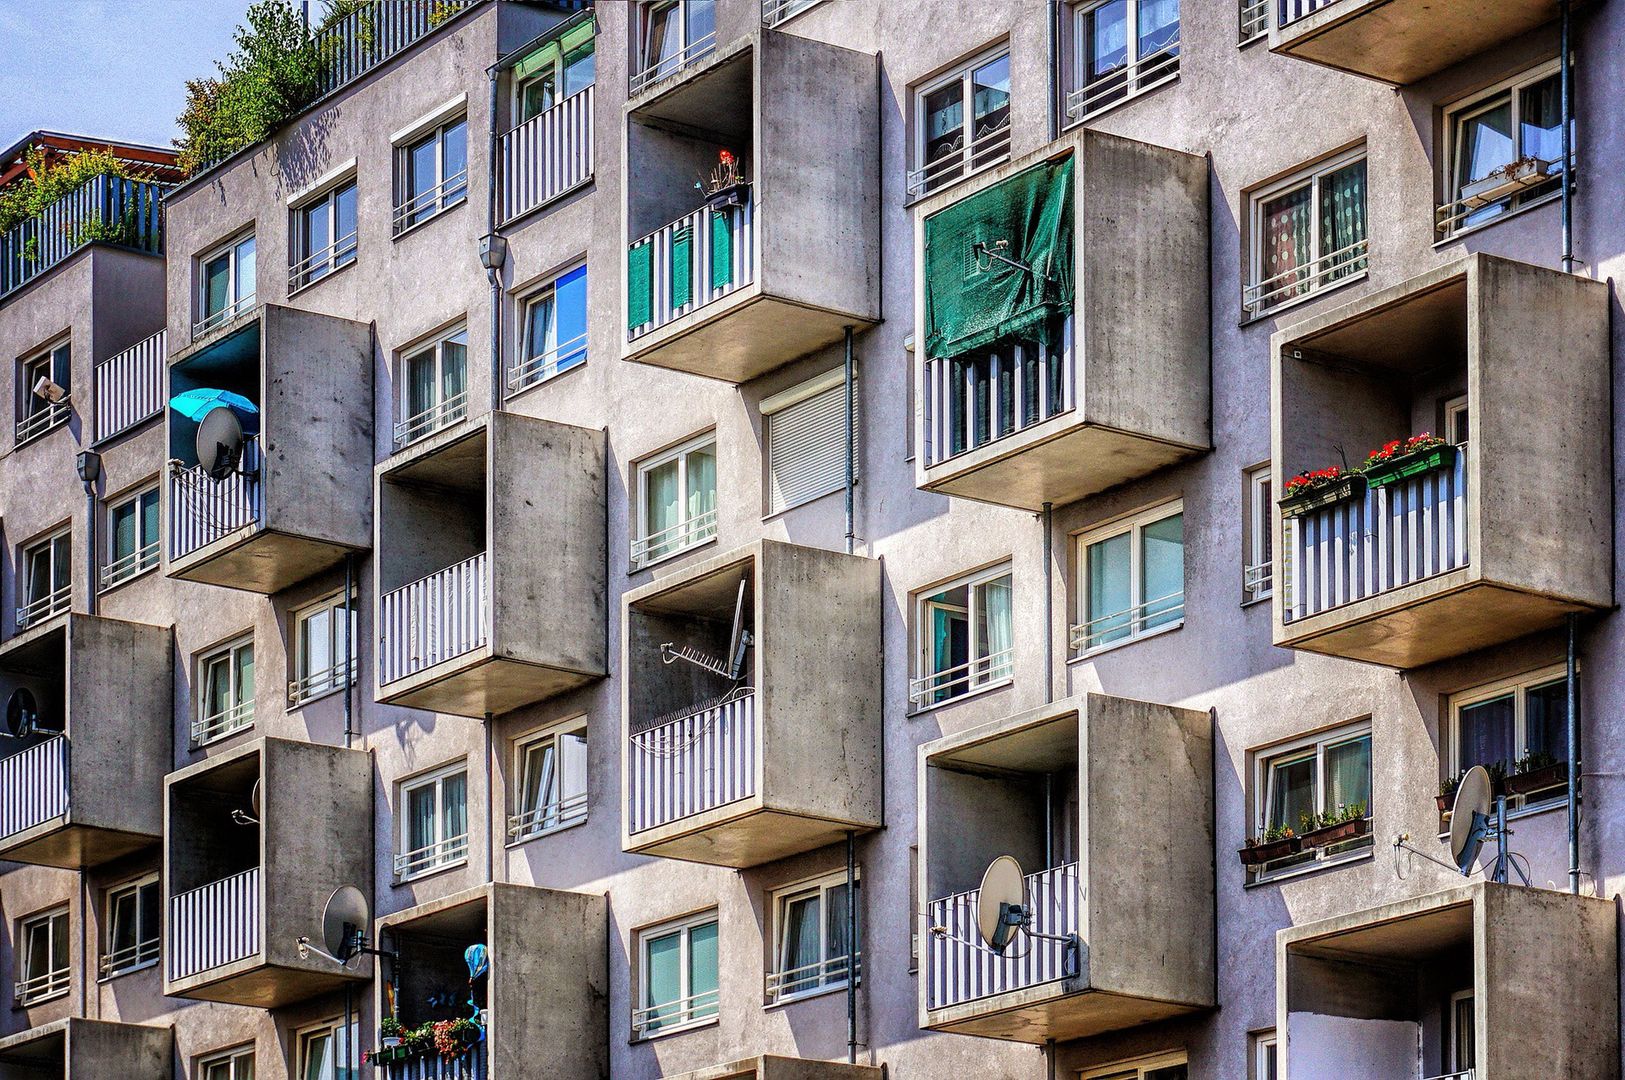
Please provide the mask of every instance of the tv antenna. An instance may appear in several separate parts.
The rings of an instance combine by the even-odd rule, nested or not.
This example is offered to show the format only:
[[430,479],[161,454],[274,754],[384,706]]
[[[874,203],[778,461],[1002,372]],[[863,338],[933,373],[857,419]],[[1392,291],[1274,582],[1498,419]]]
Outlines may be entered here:
[[[974,941],[1002,958],[1018,935],[1032,940],[1060,942],[1064,948],[1064,978],[1071,979],[1078,974],[1081,940],[1078,934],[1055,935],[1034,930],[1035,908],[1027,895],[1026,879],[1018,861],[1010,855],[999,855],[985,869],[976,902],[975,918],[980,942]],[[932,927],[931,932],[940,937],[949,937],[948,927]]]
[[1410,845],[1408,834],[1400,834],[1393,843],[1396,850],[1402,848],[1470,878],[1473,874],[1484,844],[1491,839],[1496,843],[1496,857],[1484,870],[1489,881],[1508,883],[1510,869],[1526,887],[1531,880],[1519,861],[1521,857],[1509,850],[1508,839],[1513,834],[1506,824],[1507,795],[1494,793],[1492,780],[1484,766],[1472,766],[1461,778],[1452,808],[1449,837],[1452,866]]
[[753,635],[743,625],[745,599],[749,576],[742,576],[739,584],[733,621],[726,657],[720,661],[694,645],[677,646],[670,642],[660,644],[661,659],[666,665],[681,660],[711,672],[731,681],[738,681],[742,676],[746,653],[753,640]]
[[256,779],[251,790],[250,804],[252,809],[252,814],[241,809],[233,809],[231,813],[232,820],[241,825],[259,826],[261,817],[261,781]]
[[20,739],[29,737],[39,730],[39,708],[34,693],[26,687],[17,687],[10,696],[7,702],[5,712],[5,731],[10,737]]
[[975,258],[978,272],[987,273],[992,269],[995,260],[1022,271],[1042,281],[1053,282],[1054,278],[1050,275],[1041,272],[1030,265],[1014,260],[1003,254],[1010,247],[1008,239],[997,239],[992,244],[979,240],[972,245],[972,252]]
[[318,947],[308,935],[297,938],[299,959],[308,959],[313,953],[346,968],[355,959],[366,954],[396,959],[395,954],[371,947],[368,943],[367,928],[370,923],[370,907],[364,894],[356,886],[345,884],[332,893],[324,908],[320,928],[322,943]]

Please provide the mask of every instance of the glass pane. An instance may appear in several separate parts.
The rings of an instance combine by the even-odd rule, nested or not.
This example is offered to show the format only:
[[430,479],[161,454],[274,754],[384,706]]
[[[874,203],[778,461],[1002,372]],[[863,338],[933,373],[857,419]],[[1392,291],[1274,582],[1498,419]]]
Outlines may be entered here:
[[115,562],[134,553],[137,547],[136,527],[137,523],[137,503],[131,502],[117,507],[112,511],[112,528],[111,557]]
[[66,590],[70,584],[71,561],[70,544],[71,538],[67,533],[52,540],[50,545],[51,555],[52,591]]
[[413,223],[426,219],[436,210],[436,201],[432,194],[439,181],[437,173],[438,145],[436,137],[432,136],[413,146],[408,152],[409,166],[407,193],[411,210],[409,221]]
[[1371,814],[1371,736],[1364,737],[1330,746],[1326,749],[1325,776],[1327,788],[1323,807],[1328,811],[1363,806],[1367,815]]
[[1183,617],[1183,514],[1176,514],[1163,520],[1146,525],[1141,531],[1141,583],[1143,614],[1142,628],[1146,630],[1180,621]]
[[1266,283],[1260,302],[1266,306],[1298,294],[1307,288],[1309,281],[1306,269],[1311,260],[1311,187],[1305,186],[1264,202],[1261,207],[1262,247],[1262,282]]
[[230,681],[231,667],[228,657],[217,657],[206,662],[204,678],[205,689],[204,698],[204,716],[209,717],[216,716],[230,708]]
[[223,310],[231,303],[230,292],[230,254],[223,254],[207,262],[203,269],[204,286],[203,291],[203,316],[213,315]]
[[[845,979],[848,967],[847,959],[850,955],[848,919],[849,915],[848,890],[844,883],[826,891],[827,902],[826,937],[826,959],[840,962],[831,964],[826,971],[826,979],[833,980]],[[857,926],[858,931],[861,941],[861,926]]]
[[50,917],[51,971],[63,971],[69,966],[68,954],[67,915],[63,913]]
[[438,809],[436,803],[435,785],[427,784],[407,792],[407,847],[409,851],[416,851],[435,843],[438,838]]
[[236,703],[252,701],[255,695],[254,678],[254,654],[252,646],[246,646],[237,650],[234,655],[236,674]]
[[564,87],[563,96],[568,97],[592,85],[595,79],[595,43],[591,40],[565,56],[564,61]]
[[551,294],[530,302],[527,311],[526,340],[525,350],[527,359],[535,359],[543,356],[556,345],[554,314],[554,300]]
[[[678,462],[671,461],[650,469],[644,474],[645,538],[653,538],[678,524],[679,495],[678,490]],[[648,554],[653,557],[671,549],[672,537],[668,536],[662,541],[649,547]]]
[[335,265],[344,265],[355,259],[355,247],[353,242],[357,232],[357,187],[352,183],[340,190],[334,197],[335,240],[340,243],[340,250],[335,253]]
[[1143,58],[1169,47],[1178,36],[1180,11],[1179,0],[1140,0],[1137,14],[1138,30],[1138,43],[1137,56]]
[[1012,594],[1012,579],[1008,574],[998,579],[977,586],[977,658],[988,662],[979,671],[972,673],[979,676],[974,682],[995,681],[1009,676],[1013,665]]
[[715,27],[714,18],[714,0],[689,0],[681,5],[687,21],[685,47],[692,47],[714,34]]
[[234,302],[254,296],[256,292],[256,246],[254,237],[250,236],[236,246],[236,273]]
[[[964,146],[963,85],[957,81],[930,92],[924,97],[924,166],[955,155]],[[951,177],[958,174],[958,170],[944,167],[931,172],[933,179]]]
[[718,1012],[718,1004],[715,994],[718,988],[718,926],[714,922],[692,928],[690,932],[689,971],[690,995],[712,994],[709,998],[696,1002],[691,1015],[698,1017],[715,1016]]
[[1312,754],[1292,760],[1269,764],[1270,786],[1266,828],[1289,828],[1300,832],[1303,827],[1303,817],[1316,812],[1314,789],[1315,757]]
[[562,370],[586,360],[587,300],[587,280],[586,267],[582,266],[565,275],[556,282],[554,296],[555,342],[561,351],[556,365]]
[[[110,926],[108,950],[116,954],[132,949],[137,944],[138,898],[136,891],[132,890],[119,894],[111,900],[109,916]],[[120,956],[119,962],[128,962],[128,957]]]
[[1009,125],[1010,69],[1008,56],[1003,56],[979,68],[972,75],[972,95],[974,114],[973,139],[980,139]]
[[159,887],[157,881],[141,886],[139,898],[140,940],[144,942],[157,942],[160,935],[160,920]]
[[408,418],[418,416],[435,406],[436,374],[433,349],[407,358],[405,362],[406,410]]
[[1558,74],[1554,74],[1519,91],[1519,148],[1521,156],[1534,158],[1560,166],[1562,159],[1562,139],[1560,82]]
[[1568,761],[1567,734],[1567,678],[1527,690],[1525,701],[1526,725],[1526,752],[1530,754],[1546,754],[1556,761]]
[[1131,631],[1131,535],[1124,533],[1090,545],[1086,548],[1087,605],[1085,613],[1085,649],[1129,638]]
[[[558,736],[556,740],[559,759],[559,798],[567,800],[585,795],[588,783],[587,770],[587,742],[585,732],[570,732]],[[585,806],[573,812],[585,813]]]
[[1187,1080],[1188,1073],[1186,1064],[1180,1064],[1146,1071],[1143,1075],[1145,1080]]
[[331,668],[334,662],[332,651],[332,610],[324,608],[307,616],[302,623],[300,631],[300,646],[298,674],[301,678],[324,672]]
[[965,666],[970,660],[970,630],[968,614],[968,589],[962,586],[936,595],[925,602],[928,629],[926,674],[942,676],[931,681],[930,686],[935,692],[932,700],[941,700],[966,692],[970,683]]
[[1452,1010],[1452,1048],[1453,1056],[1452,1067],[1461,1070],[1474,1068],[1476,1061],[1474,998],[1469,996],[1454,1000]]
[[681,49],[681,24],[677,3],[652,8],[648,11],[645,38],[644,69],[674,70],[672,59]]
[[[674,932],[645,940],[644,952],[645,1007],[657,1007],[676,1002],[682,997],[681,932]],[[650,1028],[658,1028],[661,1021],[670,1022],[678,1018],[674,1010],[663,1010],[646,1025]]]
[[716,457],[715,446],[711,445],[689,452],[687,460],[687,519],[691,520],[716,509]]
[[442,794],[445,822],[445,838],[455,838],[465,836],[467,832],[467,777],[465,772],[444,779],[442,786]]
[[144,547],[158,542],[160,520],[159,516],[160,508],[158,491],[154,490],[143,495],[139,500],[141,508],[140,546]]
[[442,204],[450,204],[467,193],[467,125],[465,120],[445,128],[443,140],[442,176],[448,187],[442,192]]
[[556,100],[556,77],[554,72],[548,71],[526,82],[521,91],[521,122],[531,119],[552,107]]
[[1323,178],[1321,182],[1321,258],[1333,257],[1328,265],[1328,277],[1337,278],[1357,271],[1366,265],[1363,254],[1346,250],[1366,239],[1366,162],[1362,159],[1341,168]]
[[548,740],[527,747],[524,756],[521,783],[517,808],[520,813],[532,811],[540,807],[552,767],[554,748],[552,741]]
[[443,401],[449,401],[464,393],[466,386],[467,354],[467,331],[456,334],[441,344],[442,351],[441,390]]
[[1494,171],[1512,160],[1514,155],[1511,128],[1511,104],[1508,98],[1495,106],[1459,119],[1456,134],[1458,146],[1457,161],[1457,185],[1462,186],[1487,177]]
[[303,244],[305,257],[311,260],[307,267],[311,279],[320,277],[327,272],[332,253],[328,250],[333,240],[329,228],[329,206],[325,201],[303,212]]
[[46,544],[30,552],[28,556],[28,575],[27,602],[34,602],[46,596],[51,590],[51,562],[50,545]]
[[1514,694],[1507,694],[1460,708],[1457,715],[1457,740],[1458,767],[1463,770],[1475,765],[1509,765],[1515,757],[1515,709]]
[[38,977],[50,971],[51,950],[50,946],[49,919],[30,925],[27,929],[27,948],[23,975],[25,979]]
[[333,1080],[332,1043],[330,1032],[324,1032],[307,1036],[304,1049],[305,1061],[302,1071],[303,1080]]
[[820,896],[815,895],[790,900],[785,906],[780,974],[786,976],[781,985],[781,993],[789,994],[819,986],[820,952]]
[[1086,40],[1084,54],[1087,62],[1086,81],[1092,82],[1121,68],[1127,63],[1127,0],[1110,0],[1105,4],[1092,10],[1086,15],[1085,30]]

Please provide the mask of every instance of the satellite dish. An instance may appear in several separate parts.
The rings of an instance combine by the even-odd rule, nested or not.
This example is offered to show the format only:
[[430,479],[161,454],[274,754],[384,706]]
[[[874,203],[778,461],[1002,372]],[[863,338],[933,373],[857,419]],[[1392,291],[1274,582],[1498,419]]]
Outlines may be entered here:
[[346,963],[363,948],[367,925],[370,921],[369,905],[361,891],[353,885],[343,885],[334,891],[327,902],[322,917],[322,934],[326,951],[341,963]]
[[38,703],[32,691],[25,687],[18,687],[13,691],[8,700],[5,713],[6,732],[13,738],[23,738],[32,734],[38,729],[39,715]]
[[236,472],[242,458],[244,443],[244,429],[234,410],[228,407],[215,407],[205,414],[199,424],[196,436],[196,450],[199,463],[210,477],[216,480],[223,480]]
[[1452,860],[1464,875],[1471,873],[1489,829],[1489,818],[1492,802],[1492,783],[1486,769],[1481,766],[1473,766],[1463,776],[1457,790],[1452,812],[1450,831],[1450,845]]
[[259,825],[262,819],[261,806],[261,782],[257,778],[252,786],[250,800],[251,812],[246,812],[240,808],[232,810],[231,817],[237,823],[243,825]]
[[262,817],[261,808],[261,780],[256,779],[251,790],[251,805],[253,814],[257,820]]
[[1017,929],[1029,921],[1025,901],[1025,878],[1017,860],[1006,854],[993,859],[984,874],[978,896],[976,916],[978,931],[984,943],[996,953],[1003,953]]

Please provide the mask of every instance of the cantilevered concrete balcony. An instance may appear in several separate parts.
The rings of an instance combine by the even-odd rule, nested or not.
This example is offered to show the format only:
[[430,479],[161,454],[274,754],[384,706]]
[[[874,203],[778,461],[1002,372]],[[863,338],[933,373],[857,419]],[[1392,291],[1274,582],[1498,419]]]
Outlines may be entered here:
[[915,204],[916,484],[924,490],[1031,510],[1074,501],[1203,453],[1211,446],[1209,336],[1207,163],[1201,157],[1085,130]]
[[[483,1080],[487,1077],[530,1076],[608,1080],[608,1002],[610,997],[607,899],[603,896],[507,884],[485,885],[379,919],[379,946],[398,957],[394,967],[386,960],[384,975],[395,989],[396,1016],[405,1027],[470,1016],[475,1006],[482,1011],[487,1034],[450,1062],[433,1051],[421,1056],[399,1050],[378,1065],[384,1080]],[[469,985],[465,949],[479,943],[489,950],[489,972]],[[453,995],[440,994],[447,986],[468,987]],[[389,1015],[386,1002],[378,1001],[379,1015]]]
[[169,576],[262,593],[274,593],[339,564],[346,554],[368,547],[373,449],[373,341],[369,326],[293,308],[265,305],[238,318],[232,325],[172,358],[168,376],[171,401],[188,391],[221,390],[240,396],[252,406],[236,409],[248,437],[239,467],[222,479],[212,478],[196,447],[199,423],[171,406],[167,411],[170,463],[164,492]]
[[743,868],[808,851],[880,826],[881,578],[877,560],[765,540],[694,565],[627,594],[623,628],[624,722],[628,745],[622,758],[625,811],[622,842],[627,851]]
[[1323,489],[1323,496],[1278,506],[1274,644],[1408,669],[1558,625],[1569,612],[1605,609],[1612,604],[1612,482],[1608,288],[1600,282],[1479,253],[1276,332],[1273,339],[1273,491],[1302,472],[1362,465],[1369,451],[1428,432],[1448,445]]
[[1482,882],[1278,931],[1276,940],[1279,1075],[1287,1080],[1421,1080],[1519,1080],[1536,1077],[1605,1077],[1619,1074],[1617,918],[1613,901],[1542,889]]
[[1518,38],[1559,16],[1557,0],[1497,0],[1493,3],[1478,3],[1471,0],[1270,0],[1277,6],[1270,34],[1271,51],[1399,86],[1411,84],[1486,50]]
[[885,1069],[878,1067],[774,1055],[760,1055],[674,1075],[672,1080],[882,1080],[886,1075]]
[[434,436],[383,462],[377,468],[378,701],[473,717],[503,713],[602,678],[607,672],[606,453],[604,433],[498,411],[474,425]]
[[14,698],[30,700],[37,714],[35,733],[23,738],[0,738],[0,859],[78,869],[94,867],[157,843],[162,836],[161,786],[172,761],[171,731],[173,644],[171,629],[76,613],[9,640],[0,652],[0,706]]
[[[635,98],[626,112],[627,343],[624,358],[739,383],[842,339],[844,327],[865,330],[879,319],[878,94],[876,56],[761,27],[695,62],[664,90]],[[723,156],[731,157],[739,171],[728,173]],[[705,178],[705,191],[695,191],[695,177]]]
[[121,1080],[172,1080],[175,1071],[173,1027],[114,1022],[74,1017],[0,1038],[0,1078],[7,1080],[87,1080],[117,1077]]
[[[1208,713],[1089,693],[925,744],[919,755],[919,895],[928,899],[921,923],[920,1017],[927,1029],[1032,1043],[1078,1039],[1211,1008],[1216,1004],[1213,832],[1213,721]],[[982,945],[975,914],[982,877],[993,858],[1012,855],[1024,868],[1033,932],[1052,936],[1012,942],[1003,956]],[[1060,940],[1076,934],[1076,947]]]
[[165,785],[164,994],[271,1009],[371,979],[371,957],[363,957],[342,968],[319,955],[299,956],[299,937],[318,938],[327,899],[342,885],[353,885],[371,897],[373,880],[372,765],[368,752],[267,737],[170,774]]

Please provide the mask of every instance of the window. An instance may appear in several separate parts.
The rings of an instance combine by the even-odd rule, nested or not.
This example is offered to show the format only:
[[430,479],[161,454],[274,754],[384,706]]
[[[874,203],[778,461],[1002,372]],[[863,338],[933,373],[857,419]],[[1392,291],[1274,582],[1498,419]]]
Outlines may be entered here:
[[1244,309],[1255,317],[1336,285],[1357,279],[1368,270],[1366,152],[1363,148],[1340,155],[1250,194],[1250,270],[1244,293]]
[[397,449],[463,419],[467,411],[467,329],[460,327],[439,337],[426,346],[406,355],[400,364],[400,415],[405,418],[395,424],[395,441]]
[[1482,765],[1497,778],[1504,776],[1510,806],[1514,808],[1567,794],[1567,679],[1564,667],[1556,666],[1459,693],[1450,698],[1450,777],[1456,778],[1473,765]]
[[199,1062],[199,1074],[202,1080],[254,1080],[254,1049],[250,1046],[208,1058]]
[[468,847],[467,782],[466,765],[460,764],[403,784],[401,790],[402,821],[400,825],[401,849],[395,860],[396,876],[405,880],[461,863],[466,860]]
[[1010,148],[1010,67],[1008,50],[1003,47],[921,87],[915,93],[915,170],[909,174],[908,190],[911,195],[925,195],[972,173],[1008,160]]
[[105,945],[100,967],[103,978],[109,978],[153,964],[159,957],[160,932],[159,881],[156,873],[108,890],[105,902]]
[[357,253],[357,187],[354,178],[344,182],[295,211],[291,250],[293,259],[289,283],[290,292],[304,287],[353,262]]
[[801,12],[814,6],[820,0],[762,0],[762,21],[764,26],[771,28],[782,24]]
[[397,149],[397,186],[393,233],[398,236],[405,231],[465,201],[468,188],[467,123],[464,117],[441,124],[418,139]]
[[1267,37],[1269,28],[1271,0],[1238,0],[1238,18],[1239,22],[1238,45],[1245,45]]
[[328,597],[295,615],[295,678],[289,685],[289,704],[296,706],[353,684],[355,677],[355,634],[357,614],[353,596],[348,599],[341,593]]
[[633,1012],[632,1025],[634,1038],[647,1038],[691,1027],[716,1019],[719,1013],[718,952],[718,924],[715,911],[638,932],[638,1005]]
[[360,1075],[359,1022],[354,1020],[347,1028],[341,1020],[333,1020],[298,1033],[298,1067],[297,1080],[353,1080]]
[[1011,567],[1008,563],[961,579],[916,598],[917,676],[911,683],[911,699],[917,709],[1010,681],[1013,674],[1013,619]]
[[[766,981],[766,992],[771,1001],[778,1002],[847,985],[849,964],[861,972],[861,953],[857,953],[858,961],[853,964],[854,951],[849,940],[850,897],[844,872],[784,889],[773,896],[774,960]],[[853,893],[861,895],[861,883],[855,883]]]
[[1243,604],[1257,601],[1271,596],[1273,573],[1273,507],[1271,469],[1268,462],[1245,471],[1243,479],[1246,511],[1244,529]]
[[587,357],[587,272],[584,264],[563,274],[524,300],[519,359],[508,373],[508,393],[514,394],[585,362]]
[[1446,1041],[1446,1067],[1458,1073],[1463,1073],[1476,1067],[1475,1027],[1475,996],[1472,988],[1452,994],[1449,1001],[1448,1030]]
[[1468,400],[1467,395],[1461,395],[1443,402],[1444,436],[1449,443],[1458,447],[1466,444],[1470,436]]
[[631,552],[631,565],[636,570],[715,538],[717,531],[716,450],[714,434],[709,433],[638,465],[638,526]]
[[15,987],[15,1003],[20,1006],[33,1005],[67,993],[70,980],[68,925],[69,920],[68,909],[64,907],[54,911],[25,919],[20,924],[18,938],[18,980]]
[[1184,625],[1183,504],[1160,506],[1086,534],[1078,539],[1079,622],[1071,630],[1071,647],[1082,655]]
[[1559,65],[1556,59],[1472,99],[1447,109],[1444,129],[1447,135],[1445,201],[1437,216],[1439,231],[1448,234],[1479,226],[1522,207],[1530,206],[1560,191],[1562,163],[1562,124]]
[[1279,1070],[1276,1033],[1272,1031],[1253,1036],[1253,1051],[1250,1076],[1252,1080],[1278,1080]]
[[588,810],[587,745],[587,725],[584,717],[520,740],[515,747],[515,772],[519,779],[515,802],[508,824],[510,842],[521,842],[586,820]]
[[578,25],[572,20],[573,29],[566,31],[562,37],[551,40],[516,66],[515,104],[518,124],[523,124],[577,93],[593,85],[595,78],[595,41],[591,19]]
[[193,724],[193,740],[198,746],[214,741],[252,726],[254,721],[254,651],[252,638],[246,638],[202,657],[198,666],[198,712]]
[[[1299,837],[1313,831],[1321,814],[1364,810],[1360,821],[1369,823],[1372,815],[1372,741],[1369,721],[1282,744],[1255,755],[1254,836],[1273,830],[1291,829]],[[1305,845],[1302,850],[1252,869],[1255,881],[1283,871],[1324,864],[1368,851],[1372,842],[1368,826],[1356,836],[1322,846]]]
[[121,583],[156,567],[159,561],[159,490],[153,487],[113,504],[108,512],[108,540],[107,563],[101,571],[101,586],[105,589]]
[[1181,1053],[1161,1056],[1083,1072],[1081,1080],[1188,1080],[1189,1073],[1185,1055]]
[[1180,0],[1101,0],[1076,4],[1072,9],[1073,89],[1067,99],[1067,117],[1073,121],[1086,120],[1116,104],[1177,77],[1179,68]]
[[641,15],[638,59],[630,85],[630,92],[634,93],[708,55],[715,47],[715,13],[713,0],[653,0],[640,6]]
[[199,293],[197,303],[198,319],[193,328],[193,335],[200,335],[228,322],[253,306],[256,292],[255,267],[255,236],[250,234],[232,241],[199,259]]
[[65,530],[24,549],[22,560],[24,578],[21,593],[22,602],[16,612],[16,629],[21,630],[67,610],[71,597],[71,531]]
[[[765,431],[769,514],[776,514],[845,488],[846,479],[844,370],[838,368],[762,401],[761,406]],[[853,451],[855,464],[858,441],[858,434],[854,412]]]
[[17,388],[17,416],[14,441],[18,444],[31,440],[64,423],[72,410],[68,395],[71,388],[71,342],[65,341],[20,361]]

